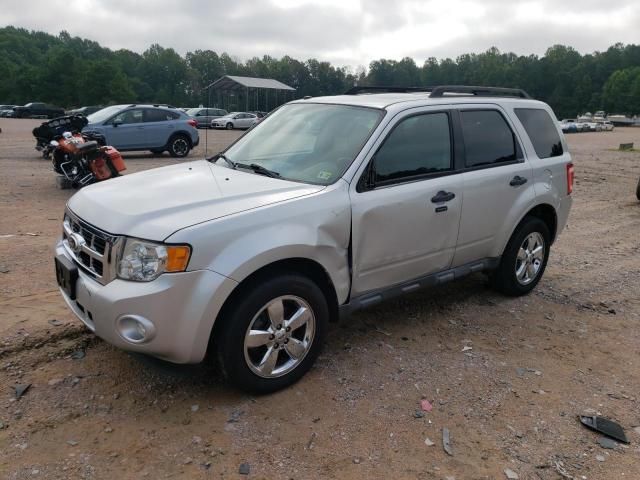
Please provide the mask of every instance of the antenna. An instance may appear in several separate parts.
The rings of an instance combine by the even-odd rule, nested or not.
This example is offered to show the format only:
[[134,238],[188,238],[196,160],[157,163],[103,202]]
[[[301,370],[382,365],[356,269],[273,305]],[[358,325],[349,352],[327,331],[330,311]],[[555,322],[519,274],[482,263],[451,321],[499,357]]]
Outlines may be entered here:
[[[205,135],[205,147],[204,158],[206,159],[208,156],[208,132],[210,128],[210,124],[208,124],[207,126],[206,124]],[[208,97],[206,115],[207,119],[209,116],[209,112],[211,100],[211,86],[210,84],[207,88]]]
[[[202,89],[203,90],[207,90],[208,97],[207,98],[207,115],[210,108],[211,108],[210,103],[211,105],[211,87],[217,82],[213,81],[215,82],[212,82],[207,86]],[[210,128],[210,124],[208,124],[206,129],[205,132],[205,146],[204,159],[209,159],[208,155],[207,157],[208,151],[208,132]]]

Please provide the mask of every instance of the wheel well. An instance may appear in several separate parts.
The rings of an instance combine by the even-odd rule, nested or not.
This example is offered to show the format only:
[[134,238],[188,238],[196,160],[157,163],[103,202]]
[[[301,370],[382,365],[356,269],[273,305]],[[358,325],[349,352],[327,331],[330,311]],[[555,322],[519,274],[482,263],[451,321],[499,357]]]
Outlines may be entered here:
[[555,209],[551,205],[547,204],[540,204],[530,210],[525,216],[533,216],[539,218],[544,221],[548,228],[551,236],[551,243],[553,243],[555,239],[557,231],[557,215]]
[[267,281],[276,275],[284,273],[293,273],[304,276],[314,281],[323,292],[328,302],[331,323],[337,321],[339,317],[337,297],[333,283],[325,269],[316,261],[305,258],[292,258],[274,262],[263,267],[254,272],[243,280],[232,292],[226,300],[219,312],[212,331],[211,338],[215,338],[216,328],[222,324],[219,320],[225,315],[225,311],[233,306],[241,297],[245,291],[262,282]]

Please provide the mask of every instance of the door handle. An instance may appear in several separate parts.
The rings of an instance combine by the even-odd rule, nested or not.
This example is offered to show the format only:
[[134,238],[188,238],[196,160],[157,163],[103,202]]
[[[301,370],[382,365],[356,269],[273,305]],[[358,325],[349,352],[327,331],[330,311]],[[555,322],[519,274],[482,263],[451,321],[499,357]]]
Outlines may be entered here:
[[515,187],[520,186],[526,183],[527,183],[528,179],[517,175],[513,177],[509,183],[509,185]]
[[448,192],[440,190],[436,195],[431,198],[431,202],[434,203],[438,203],[447,202],[452,200],[455,198],[455,194],[452,192]]

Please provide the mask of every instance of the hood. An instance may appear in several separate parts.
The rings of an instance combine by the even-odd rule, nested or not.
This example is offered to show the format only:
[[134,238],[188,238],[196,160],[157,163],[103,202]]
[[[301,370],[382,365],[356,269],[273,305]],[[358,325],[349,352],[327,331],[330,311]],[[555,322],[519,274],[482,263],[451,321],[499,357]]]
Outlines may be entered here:
[[325,187],[292,182],[216,165],[202,160],[153,169],[112,179],[85,187],[69,200],[68,207],[77,215],[89,223],[109,233],[161,241],[180,229],[196,224],[321,191]]

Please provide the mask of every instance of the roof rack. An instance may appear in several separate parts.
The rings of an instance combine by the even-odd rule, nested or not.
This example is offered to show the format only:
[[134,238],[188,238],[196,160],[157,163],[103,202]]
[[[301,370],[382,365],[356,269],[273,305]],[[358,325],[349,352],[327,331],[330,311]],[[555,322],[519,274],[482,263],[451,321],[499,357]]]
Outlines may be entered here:
[[432,87],[411,87],[389,86],[354,86],[345,93],[345,95],[355,95],[363,93],[400,93],[423,92],[428,92],[432,90]]
[[450,93],[457,94],[464,94],[485,97],[512,97],[528,99],[531,98],[528,93],[521,89],[498,87],[472,86],[455,85],[444,85],[440,86],[416,87],[382,86],[355,86],[348,90],[344,95],[356,95],[364,93],[399,93],[430,92],[429,98],[441,98]]
[[163,107],[176,109],[176,107],[168,104],[131,104],[127,106],[130,107],[128,108],[139,106],[147,106],[149,105],[155,107]]
[[513,97],[529,99],[531,98],[528,93],[521,89],[498,87],[472,86],[450,85],[444,86],[436,86],[431,88],[430,98],[440,98],[444,96],[448,93],[465,94],[487,97],[495,96],[502,97]]

